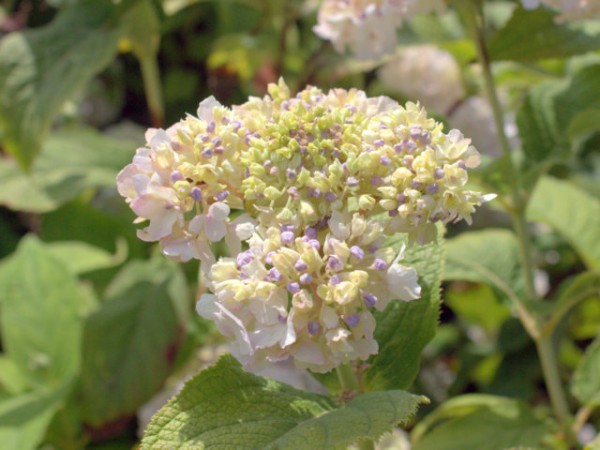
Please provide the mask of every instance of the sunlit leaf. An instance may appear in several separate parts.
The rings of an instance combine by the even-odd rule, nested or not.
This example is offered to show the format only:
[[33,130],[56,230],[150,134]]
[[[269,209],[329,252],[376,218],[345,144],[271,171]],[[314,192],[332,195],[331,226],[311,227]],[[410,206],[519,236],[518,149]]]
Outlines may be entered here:
[[83,0],[67,8],[50,24],[40,28],[8,34],[0,43],[0,127],[3,131],[4,146],[8,152],[14,156],[22,167],[29,168],[39,151],[53,119],[65,102],[80,89],[112,60],[116,51],[119,32],[110,22],[114,15],[115,5],[109,0]]
[[598,230],[600,230],[600,201],[576,186],[568,182],[545,176],[538,184],[532,196],[527,213],[529,219],[545,223],[557,231],[574,249],[591,270],[600,270],[600,242]]
[[56,386],[77,375],[80,371],[83,298],[75,278],[64,264],[53,256],[37,238],[27,236],[21,243],[16,253],[0,270],[0,299],[2,307],[1,322],[2,342],[6,355],[14,361],[32,385]]

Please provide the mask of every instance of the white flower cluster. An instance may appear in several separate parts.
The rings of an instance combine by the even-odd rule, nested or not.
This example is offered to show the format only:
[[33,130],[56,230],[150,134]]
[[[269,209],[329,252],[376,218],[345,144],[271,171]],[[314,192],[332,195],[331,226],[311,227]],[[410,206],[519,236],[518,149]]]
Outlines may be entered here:
[[529,10],[537,8],[541,5],[545,5],[549,7],[560,11],[561,15],[557,18],[561,21],[567,21],[587,19],[592,19],[600,17],[600,2],[597,0],[522,0],[523,7]]
[[[232,340],[232,353],[250,370],[264,373],[264,364],[293,361],[296,367],[324,372],[351,360],[364,360],[376,353],[374,310],[383,311],[391,300],[411,301],[420,296],[416,271],[402,263],[403,251],[385,246],[385,239],[401,231],[409,242],[428,242],[437,222],[468,220],[476,207],[490,198],[465,188],[468,168],[478,165],[479,154],[457,129],[444,134],[442,125],[427,117],[424,110],[411,102],[404,108],[387,97],[368,98],[363,91],[335,89],[327,93],[311,86],[292,97],[286,84],[269,85],[269,94],[228,110],[211,98],[199,104],[198,117],[189,116],[167,130],[149,130],[147,146],[138,150],[133,162],[118,175],[118,188],[140,220],[150,223],[138,233],[142,239],[160,242],[164,253],[177,260],[201,259],[211,293],[202,295],[197,305],[198,314],[215,321],[220,331]],[[215,261],[210,243],[226,240],[231,257]]]
[[396,30],[402,26],[403,22],[418,14],[444,10],[445,6],[443,0],[324,0],[318,13],[318,23],[314,29],[315,33],[322,38],[331,41],[336,51],[343,53],[348,47],[357,58],[366,59],[376,58],[394,52],[396,45]]

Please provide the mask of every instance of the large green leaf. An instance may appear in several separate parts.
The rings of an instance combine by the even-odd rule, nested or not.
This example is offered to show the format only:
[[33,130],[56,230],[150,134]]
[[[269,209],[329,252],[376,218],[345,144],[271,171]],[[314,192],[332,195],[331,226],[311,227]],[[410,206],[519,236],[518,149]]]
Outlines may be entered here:
[[68,383],[53,391],[36,391],[23,394],[6,399],[0,400],[0,442],[4,449],[33,450],[38,448],[55,413],[61,405],[65,395],[69,388]]
[[122,416],[133,413],[157,391],[171,372],[178,347],[179,339],[185,325],[181,316],[186,303],[190,307],[190,298],[180,267],[161,258],[146,262],[133,262],[124,267],[107,289],[105,302],[100,309],[90,316],[85,326],[82,383],[83,415],[86,421],[94,425],[99,425]]
[[146,430],[142,443],[142,449],[159,448],[193,448],[202,449],[208,447],[235,449],[243,449],[262,448],[295,427],[300,423],[320,415],[334,408],[333,403],[325,397],[301,391],[280,383],[246,373],[230,355],[220,358],[217,364],[188,381],[180,393],[155,415]]
[[422,351],[425,346],[434,336],[438,321],[440,298],[440,286],[444,263],[443,233],[438,229],[437,239],[427,245],[410,247],[407,252],[405,264],[416,269],[419,275],[419,283],[422,289],[420,298],[411,302],[393,301],[385,311],[376,314],[377,324],[375,338],[379,345],[379,353],[373,358],[371,366],[366,375],[367,384],[370,390],[391,389],[403,389],[409,387],[418,372]]
[[538,447],[545,436],[550,430],[549,423],[536,417],[526,404],[507,398],[474,394],[456,397],[446,402],[417,425],[413,432],[413,450],[504,450],[509,448]]
[[582,403],[580,404],[598,406],[600,403],[600,337],[596,337],[596,339],[590,344],[580,362],[573,376],[571,383],[571,391],[576,398]]
[[499,229],[490,229],[481,231],[469,231],[447,241],[447,258],[444,275],[444,280],[460,280],[483,283],[493,286],[509,298],[522,295],[524,287],[523,279],[520,272],[518,243],[513,233],[507,230]]
[[301,423],[268,446],[267,449],[288,449],[325,450],[334,449],[345,450],[350,445],[362,439],[368,439],[376,441],[386,432],[396,425],[404,423],[414,415],[420,404],[430,402],[426,397],[414,395],[404,391],[393,390],[367,393],[356,397],[342,407]]
[[14,361],[22,373],[26,375],[31,383],[55,386],[79,374],[80,366],[83,298],[76,279],[62,262],[52,256],[42,243],[33,237],[26,237],[21,243],[16,253],[0,270],[1,328],[3,345],[6,355]]
[[0,186],[0,204],[12,209],[41,213],[51,211],[81,193],[84,189],[92,187],[114,186],[117,173],[130,162],[136,147],[134,142],[112,138],[101,134],[90,128],[79,127],[64,129],[50,135],[43,148],[41,153],[34,163],[28,175],[20,171],[15,162],[5,159],[0,159],[0,178],[4,181]]
[[77,275],[96,270],[113,267],[123,262],[126,256],[126,241],[121,240],[117,242],[117,251],[114,255],[101,248],[91,245],[81,241],[62,241],[47,244],[47,248],[54,257],[62,261],[69,269],[73,273]]
[[576,186],[568,182],[545,176],[538,184],[531,198],[527,212],[527,216],[531,220],[543,222],[552,227],[565,238],[582,259],[588,268],[596,271],[600,269],[600,201]]
[[597,50],[600,46],[600,24],[596,23],[579,24],[569,22],[559,23],[555,20],[557,13],[549,9],[541,7],[533,10],[525,10],[521,7],[517,7],[509,21],[502,29],[497,32],[489,44],[489,55],[494,60],[533,61],[546,58],[562,58]]
[[187,383],[179,394],[157,413],[146,430],[142,443],[142,448],[206,448],[249,449],[260,448],[306,450],[342,449],[362,438],[376,439],[384,432],[413,415],[419,404],[425,402],[425,398],[398,391],[381,392],[365,394],[357,397],[339,409],[326,397],[298,390],[277,382],[246,373],[231,356],[225,356],[218,361],[216,365],[202,372]]
[[600,65],[592,65],[579,70],[568,79],[541,83],[531,88],[522,107],[518,113],[517,118],[523,149],[529,164],[533,166],[543,164],[548,165],[562,160],[568,156],[571,149],[569,135],[575,132],[582,132],[581,127],[590,129],[581,123],[585,121],[582,115],[582,110],[594,116],[600,109]]
[[66,101],[72,96],[89,80],[109,63],[116,53],[119,31],[113,22],[116,6],[109,0],[83,0],[67,8],[52,22],[42,28],[9,34],[0,45],[0,127],[3,131],[4,146],[17,160],[22,167],[29,168],[39,150],[54,117]]

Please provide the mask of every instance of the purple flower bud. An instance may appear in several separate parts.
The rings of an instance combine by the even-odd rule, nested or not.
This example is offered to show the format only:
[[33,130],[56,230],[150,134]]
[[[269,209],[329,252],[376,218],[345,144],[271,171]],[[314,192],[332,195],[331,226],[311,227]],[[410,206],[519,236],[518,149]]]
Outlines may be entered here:
[[204,134],[203,134],[199,136],[201,137],[199,138],[203,141],[201,142],[205,142],[205,143],[209,141],[210,137],[208,135]]
[[215,196],[218,201],[224,201],[229,195],[229,191],[226,190],[219,193]]
[[294,233],[290,231],[285,231],[281,233],[281,239],[282,243],[287,244],[285,245],[291,244],[294,240]]
[[286,175],[288,179],[292,179],[296,177],[296,171],[293,169],[290,168],[286,169]]
[[200,188],[196,187],[192,188],[190,193],[192,198],[197,202],[200,203],[202,200],[202,192]]
[[179,181],[183,179],[183,175],[178,171],[173,171],[170,176],[170,178],[172,182],[175,182]]
[[380,147],[384,145],[385,145],[385,141],[383,139],[379,139],[375,141],[374,140],[374,145],[378,147]]
[[292,282],[287,284],[287,289],[291,294],[295,294],[299,292],[300,290],[300,286],[299,284],[295,282]]
[[218,146],[214,149],[214,153],[218,155],[222,155],[224,152],[225,150],[222,146]]
[[265,257],[265,262],[268,264],[272,264],[272,258],[275,253],[276,252],[272,251],[270,253],[269,251]]
[[317,250],[320,250],[321,246],[318,240],[314,239],[310,239],[307,243],[308,243],[308,245]]
[[278,282],[283,280],[283,275],[279,272],[277,268],[274,267],[269,270],[267,277],[267,280],[270,281],[274,282]]
[[359,182],[357,178],[353,177],[349,177],[347,180],[347,186],[350,187],[357,187],[359,184]]
[[222,142],[220,138],[218,137],[214,137],[211,142],[212,142],[213,145],[218,146],[222,144]]
[[398,210],[396,209],[392,209],[394,210],[390,210],[389,209],[388,214],[390,217],[394,217],[398,215]]
[[233,121],[232,123],[232,127],[234,131],[238,131],[241,128],[242,124],[238,121]]
[[344,319],[346,323],[349,327],[353,327],[357,326],[360,320],[358,314],[352,314]]
[[376,270],[381,271],[385,271],[387,268],[388,267],[386,262],[383,260],[379,258],[376,258],[373,263],[372,267]]
[[295,264],[294,266],[296,270],[301,272],[306,271],[308,267],[305,261],[301,259],[298,259]]
[[466,164],[462,160],[458,162],[458,167],[464,170],[468,169],[467,168]]
[[414,180],[416,181],[412,181],[411,186],[414,189],[419,189],[422,185],[422,183],[418,181]]
[[352,246],[350,249],[350,253],[351,255],[359,260],[361,260],[363,259],[365,255],[363,250],[358,246]]
[[368,250],[369,250],[370,253],[374,253],[380,248],[376,245],[374,244],[370,246]]
[[331,255],[328,260],[327,264],[330,269],[336,272],[339,271],[343,270],[344,266],[343,262],[341,260],[338,256],[334,255]]
[[269,170],[269,174],[272,175],[276,175],[278,172],[279,171],[277,167],[273,167]]
[[293,231],[295,228],[295,226],[291,224],[284,224],[286,225],[282,225],[280,228],[282,232],[291,231]]
[[238,267],[242,267],[250,263],[254,258],[254,256],[250,250],[247,250],[237,255],[236,260]]
[[378,300],[376,296],[370,293],[365,293],[364,292],[363,297],[365,304],[368,308],[372,307],[376,304]]
[[329,284],[333,286],[338,284],[342,281],[342,277],[340,275],[336,274],[332,276],[329,281]]
[[336,198],[336,194],[330,191],[325,194],[325,200],[329,202],[333,202]]
[[209,133],[213,133],[215,131],[216,125],[214,121],[210,121],[207,126],[207,132]]
[[227,125],[229,122],[229,118],[227,117],[223,117],[221,121],[221,123]]
[[445,173],[443,169],[438,167],[434,171],[434,178],[436,179],[440,179],[444,177],[445,175]]
[[373,186],[378,186],[382,184],[383,184],[383,180],[381,177],[375,176],[373,177],[372,177],[370,181]]
[[407,196],[405,194],[401,193],[402,194],[398,194],[396,198],[398,202],[398,203],[402,204],[406,203],[407,199]]
[[383,154],[380,158],[380,161],[382,165],[386,166],[390,164],[391,162],[390,158],[388,156],[384,155]]
[[317,236],[317,232],[315,228],[310,227],[306,229],[304,235],[310,239],[315,239]]
[[210,158],[213,154],[212,150],[210,148],[206,148],[202,151],[201,155],[206,158]]
[[425,189],[427,193],[432,195],[437,193],[439,190],[439,186],[437,183],[433,183],[429,185]]
[[299,278],[300,283],[304,285],[310,284],[313,281],[313,277],[308,273],[303,273]]
[[316,322],[314,321],[310,321],[308,324],[308,333],[313,336],[318,334],[320,329],[320,325]]
[[310,196],[314,198],[318,198],[322,197],[322,192],[317,188],[313,189],[312,189],[308,192],[310,192]]

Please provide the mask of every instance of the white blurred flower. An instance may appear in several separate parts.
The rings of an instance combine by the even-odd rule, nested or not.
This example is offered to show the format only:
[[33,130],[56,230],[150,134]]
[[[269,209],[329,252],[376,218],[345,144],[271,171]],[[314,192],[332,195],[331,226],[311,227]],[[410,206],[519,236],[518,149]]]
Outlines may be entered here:
[[379,78],[385,87],[395,93],[399,93],[413,101],[418,101],[426,108],[441,114],[446,114],[455,103],[463,98],[465,94],[459,65],[451,54],[432,45],[417,45],[404,48],[390,61],[381,67],[378,73]]
[[314,29],[315,33],[322,38],[331,41],[335,49],[340,53],[349,48],[356,58],[367,59],[373,59],[393,52],[396,46],[396,30],[401,27],[403,22],[413,17],[417,14],[439,11],[444,8],[444,1],[438,0],[324,0],[318,14],[318,23]]
[[600,2],[597,0],[522,0],[523,7],[529,10],[537,8],[541,5],[544,5],[557,10],[562,13],[558,18],[559,21],[566,21],[588,19],[592,19],[600,17]]

